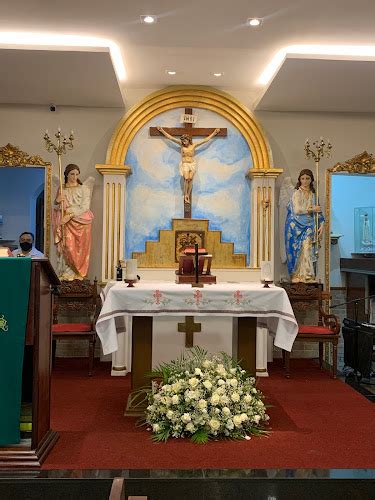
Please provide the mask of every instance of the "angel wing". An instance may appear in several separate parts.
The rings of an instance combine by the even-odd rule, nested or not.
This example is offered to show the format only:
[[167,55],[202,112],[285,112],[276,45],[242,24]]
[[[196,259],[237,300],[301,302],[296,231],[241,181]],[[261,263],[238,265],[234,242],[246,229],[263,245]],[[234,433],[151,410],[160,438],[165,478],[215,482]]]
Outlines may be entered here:
[[83,185],[84,185],[90,189],[90,198],[92,197],[92,193],[94,185],[96,180],[93,176],[89,176],[86,180],[83,181]]
[[287,212],[287,206],[292,196],[294,190],[294,186],[292,182],[291,177],[286,177],[283,181],[280,189],[278,207],[279,205],[279,233],[280,251],[281,261],[283,264],[286,263],[285,236],[285,223]]

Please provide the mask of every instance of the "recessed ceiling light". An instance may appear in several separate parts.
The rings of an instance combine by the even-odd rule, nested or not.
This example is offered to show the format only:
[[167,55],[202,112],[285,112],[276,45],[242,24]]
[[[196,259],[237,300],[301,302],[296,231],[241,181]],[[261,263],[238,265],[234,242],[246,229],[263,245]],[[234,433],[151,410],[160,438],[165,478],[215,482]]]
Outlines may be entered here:
[[156,22],[157,21],[157,17],[153,15],[142,15],[141,17],[140,15],[141,21],[142,22],[147,24],[151,24]]
[[213,73],[213,76],[218,77],[220,77],[224,75],[225,74],[221,72],[220,72]]
[[176,75],[177,72],[174,70],[166,70],[166,73],[169,75]]
[[250,18],[247,20],[247,24],[253,27],[257,27],[258,26],[262,23],[262,19],[258,18]]

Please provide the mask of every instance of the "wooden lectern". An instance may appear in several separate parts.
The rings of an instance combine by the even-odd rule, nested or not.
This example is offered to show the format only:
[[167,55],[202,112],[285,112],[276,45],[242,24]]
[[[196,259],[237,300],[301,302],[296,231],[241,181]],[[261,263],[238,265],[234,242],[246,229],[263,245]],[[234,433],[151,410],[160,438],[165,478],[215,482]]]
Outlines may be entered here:
[[25,346],[31,353],[32,361],[30,369],[26,376],[32,377],[32,433],[31,440],[24,440],[19,444],[12,446],[0,447],[0,469],[34,469],[39,468],[58,439],[58,434],[50,429],[50,385],[51,363],[51,334],[52,312],[52,288],[61,283],[47,258],[32,259],[31,276]]

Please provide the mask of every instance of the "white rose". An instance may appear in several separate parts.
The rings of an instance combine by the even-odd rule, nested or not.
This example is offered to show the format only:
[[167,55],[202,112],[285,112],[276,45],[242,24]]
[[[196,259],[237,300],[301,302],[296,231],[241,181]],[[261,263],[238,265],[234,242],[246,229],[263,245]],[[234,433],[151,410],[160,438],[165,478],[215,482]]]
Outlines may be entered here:
[[194,432],[195,430],[195,429],[194,425],[190,422],[186,425],[186,428],[185,426],[186,431],[190,432]]
[[203,399],[202,399],[198,401],[198,408],[202,410],[206,409],[207,407],[207,401]]
[[192,388],[194,388],[199,384],[199,380],[196,378],[194,377],[189,379],[189,383]]
[[246,403],[250,403],[252,400],[252,396],[248,394],[246,396],[245,394],[244,400]]
[[238,402],[240,399],[240,397],[238,393],[237,392],[233,392],[233,394],[231,396],[232,401],[234,402]]
[[236,368],[231,368],[230,371],[231,374],[235,374],[237,370]]
[[214,393],[211,398],[211,402],[213,405],[217,405],[220,401],[220,396],[216,393]]
[[229,419],[226,424],[226,428],[230,430],[233,430],[234,426],[233,421],[230,419]]
[[230,384],[232,387],[236,387],[238,386],[238,382],[237,379],[230,379]]
[[250,391],[254,394],[258,393],[257,392],[257,389],[255,388],[254,388]]
[[181,387],[181,383],[179,382],[175,382],[177,383],[172,384],[172,387],[171,385],[173,392],[175,392],[176,393],[180,391]]
[[230,409],[228,407],[224,407],[222,408],[222,412],[225,416],[229,416],[231,413]]
[[213,363],[209,360],[205,360],[203,363],[203,367],[205,368],[209,368],[212,364]]
[[209,421],[209,425],[213,431],[217,431],[220,427],[220,423],[218,419],[213,418]]
[[242,423],[241,415],[235,415],[233,418],[233,422],[236,427],[241,427]]
[[196,391],[192,391],[190,390],[185,392],[187,393],[185,394],[187,399],[197,399],[198,395],[198,392]]
[[209,381],[207,380],[203,382],[204,387],[209,390],[212,388],[212,383]]
[[255,424],[259,424],[261,418],[260,415],[256,415],[252,417],[252,419]]
[[241,421],[244,422],[248,420],[248,415],[244,413],[243,413],[239,416],[241,416]]
[[172,419],[174,415],[174,412],[172,410],[168,410],[166,414],[166,416],[168,419]]
[[224,385],[225,385],[225,381],[223,379],[219,379],[217,383],[218,383],[219,386]]
[[163,385],[162,390],[162,391],[168,393],[166,392],[170,392],[171,388],[171,386],[167,384],[165,385]]
[[160,429],[160,425],[156,423],[151,427],[153,427],[153,431],[156,432],[158,432]]
[[227,404],[229,403],[229,399],[228,396],[224,395],[222,395],[220,399],[220,403],[223,404]]
[[191,421],[191,417],[189,413],[184,413],[181,417],[182,422],[186,424],[190,422]]
[[215,392],[220,395],[226,394],[225,393],[225,387],[221,386],[220,387],[219,386]]
[[195,368],[195,375],[201,376],[202,374],[202,372],[200,368]]
[[177,404],[179,403],[179,396],[177,395],[173,395],[172,398],[172,404],[176,405]]

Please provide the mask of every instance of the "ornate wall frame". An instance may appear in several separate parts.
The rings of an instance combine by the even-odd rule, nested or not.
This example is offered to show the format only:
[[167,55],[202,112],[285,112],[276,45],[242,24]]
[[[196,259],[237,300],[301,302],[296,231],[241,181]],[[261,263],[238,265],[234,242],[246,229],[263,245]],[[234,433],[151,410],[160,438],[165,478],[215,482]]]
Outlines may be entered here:
[[326,211],[325,234],[325,286],[328,291],[330,288],[330,244],[331,222],[331,186],[332,188],[331,178],[332,174],[337,173],[360,174],[360,175],[375,174],[375,157],[365,151],[344,162],[340,162],[326,170],[326,196],[325,203]]
[[52,171],[52,164],[47,162],[37,155],[32,156],[9,143],[8,144],[0,148],[0,167],[29,168],[45,168],[45,178],[44,199],[45,203],[44,214],[44,248],[43,252],[46,257],[48,257],[50,253],[51,216],[51,193]]

